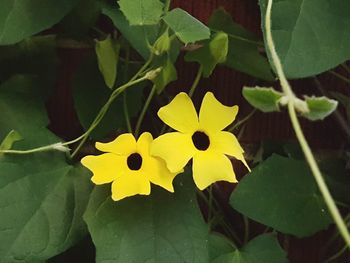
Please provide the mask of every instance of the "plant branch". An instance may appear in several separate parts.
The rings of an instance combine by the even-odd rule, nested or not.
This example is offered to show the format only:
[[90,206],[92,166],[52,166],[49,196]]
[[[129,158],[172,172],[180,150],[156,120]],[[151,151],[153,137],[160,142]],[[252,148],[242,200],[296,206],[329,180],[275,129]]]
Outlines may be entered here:
[[76,155],[87,139],[88,137],[95,128],[100,122],[101,121],[108,110],[113,101],[124,91],[129,87],[141,82],[149,78],[149,77],[146,73],[146,75],[138,79],[133,80],[121,86],[115,90],[113,92],[106,103],[100,110],[98,114],[88,129],[84,134],[84,136],[74,151],[71,156],[72,158]]
[[156,86],[154,84],[149,94],[142,110],[138,119],[135,129],[135,137],[137,138],[139,134],[141,126],[143,120],[147,110],[149,107],[151,101],[154,95],[156,90]]
[[350,79],[334,71],[330,70],[329,73],[333,75],[342,80],[348,84],[350,84]]
[[350,74],[350,70],[349,65],[348,67],[345,61],[344,63],[340,65]]
[[[264,43],[260,41],[256,41],[252,40],[236,35],[235,35],[225,32],[228,36],[234,39],[246,42],[252,44],[262,47],[264,47]],[[216,33],[221,32],[223,31],[220,30],[212,29],[212,27],[210,30]]]
[[170,7],[171,3],[171,0],[165,0],[165,8],[164,6],[165,13],[169,12]]
[[343,253],[346,252],[347,248],[348,248],[347,245],[344,245],[338,252],[330,257],[326,260],[325,259],[325,263],[328,263],[333,261],[341,256],[342,256]]
[[[337,108],[334,113],[334,117],[345,134],[347,139],[348,143],[350,143],[350,127],[349,125],[341,113],[340,114],[339,108]],[[317,77],[314,77],[314,81],[317,87],[323,95],[328,96],[329,96],[328,92],[323,88],[323,86]]]
[[126,91],[123,95],[123,110],[126,123],[128,132],[131,133],[132,133],[132,131],[130,119],[129,113],[127,105],[127,95]]
[[150,56],[143,66],[139,69],[139,71],[132,77],[130,81],[133,81],[144,72],[151,63],[154,57],[153,51]]
[[320,190],[331,215],[340,232],[348,247],[350,247],[350,235],[346,225],[343,220],[341,215],[333,199],[325,182],[315,159],[310,148],[301,128],[296,112],[295,107],[295,101],[296,97],[293,92],[290,85],[287,80],[283,70],[283,67],[280,60],[276,50],[272,35],[271,28],[271,13],[273,0],[268,0],[268,1],[265,19],[266,36],[267,44],[269,51],[283,90],[285,94],[288,98],[288,111],[291,121],[293,127],[297,138],[317,184]]
[[196,87],[197,87],[199,82],[202,75],[203,70],[203,66],[201,65],[200,65],[194,81],[190,89],[189,93],[189,97],[192,97],[194,92],[195,92]]
[[62,143],[56,143],[54,144],[48,145],[32,149],[26,150],[0,150],[0,155],[3,154],[28,154],[47,151],[56,150],[64,152],[68,152],[69,150],[69,148],[64,145],[66,144]]
[[249,120],[256,112],[257,110],[255,109],[253,110],[246,116],[242,119],[238,121],[238,122],[228,129],[229,132],[232,132],[233,131]]

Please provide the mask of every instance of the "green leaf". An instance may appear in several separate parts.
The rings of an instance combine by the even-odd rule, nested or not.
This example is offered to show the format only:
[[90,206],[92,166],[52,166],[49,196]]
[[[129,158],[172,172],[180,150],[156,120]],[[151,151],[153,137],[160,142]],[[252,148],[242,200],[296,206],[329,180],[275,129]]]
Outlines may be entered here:
[[3,0],[0,4],[0,45],[4,45],[13,44],[41,31],[50,27],[58,22],[75,7],[79,0],[63,0],[59,1],[53,0],[48,0],[44,1],[40,0]]
[[305,101],[309,110],[309,112],[305,113],[302,114],[302,116],[308,119],[313,121],[318,120],[322,120],[334,112],[337,107],[338,103],[337,101],[330,99],[326,97],[305,97]]
[[214,12],[209,21],[209,28],[215,32],[223,31],[228,34],[229,40],[227,59],[226,60],[225,65],[229,67],[261,79],[272,81],[274,80],[269,63],[265,57],[259,52],[259,48],[264,46],[256,36],[233,21],[229,13],[222,9],[219,9]]
[[281,248],[278,241],[274,235],[268,234],[264,234],[257,237],[252,240],[246,245],[241,249],[235,251],[221,256],[211,263],[284,263],[288,262],[285,251]]
[[67,38],[80,39],[84,40],[89,37],[89,32],[95,25],[101,13],[101,7],[102,1],[92,0],[80,0],[79,2],[71,12],[64,17],[62,21],[58,24],[58,28],[62,31],[60,34]]
[[[24,138],[26,142],[32,141],[33,145],[31,146],[42,146],[35,137],[38,130],[45,130],[48,134],[49,132],[46,128],[48,121],[46,114],[45,106],[39,96],[32,96],[36,93],[35,88],[36,88],[35,83],[32,78],[24,76],[15,76],[0,86],[0,138],[5,138],[12,130],[16,130]],[[57,142],[57,137],[53,142]]]
[[210,41],[206,41],[203,43],[203,47],[193,51],[186,54],[185,59],[186,61],[197,62],[203,67],[203,77],[209,77],[212,73],[217,64],[225,62],[228,51],[228,38],[227,33],[219,32],[214,35]]
[[176,80],[177,80],[177,71],[171,60],[168,58],[164,58],[166,59],[162,59],[162,63],[157,65],[163,68],[162,69],[161,71],[153,81],[158,94],[160,94],[168,84]]
[[330,158],[321,161],[319,165],[322,172],[333,197],[335,200],[350,205],[350,197],[349,193],[350,185],[350,177],[347,170],[347,163],[344,159]]
[[114,25],[129,42],[134,49],[145,59],[148,59],[150,55],[150,49],[148,43],[152,43],[157,40],[158,35],[158,31],[159,25],[145,26],[131,26],[122,13],[114,6],[105,4],[102,9],[102,13],[107,16],[111,19]]
[[15,74],[33,74],[32,79],[35,79],[36,85],[41,87],[39,94],[47,96],[52,91],[52,87],[57,84],[57,77],[56,77],[58,60],[56,52],[56,37],[51,35],[47,35],[45,36],[38,36],[32,37],[14,45],[8,46],[0,46],[0,81],[6,81]]
[[[95,56],[91,56],[84,61],[79,68],[73,81],[73,90],[74,104],[80,121],[84,129],[88,129],[100,110],[109,98],[112,92],[105,84],[104,80],[98,69],[97,61]],[[97,140],[105,137],[112,132],[114,133],[126,127],[125,118],[123,112],[123,96],[121,95],[115,99],[105,116],[100,123],[90,135]],[[127,92],[127,103],[130,117],[135,116],[141,107],[143,91],[142,86],[138,85],[130,88]]]
[[[111,261],[115,263],[148,262],[160,263],[167,262],[181,262],[204,263],[209,261],[208,248],[208,228],[203,219],[197,203],[193,182],[187,180],[179,182],[177,177],[177,185],[175,193],[170,193],[157,187],[153,188],[150,196],[135,196],[116,202],[111,199],[110,186],[97,186],[93,192],[84,218],[87,224],[96,248],[96,263]],[[188,174],[182,178],[186,179],[190,178]]]
[[[22,140],[23,138],[17,131],[13,130],[11,130],[5,138],[0,145],[0,150],[7,150],[11,149],[13,144],[18,141]],[[1,153],[0,155],[1,157]]]
[[234,248],[231,243],[231,242],[228,238],[223,235],[219,233],[214,232],[210,234],[209,239],[209,252],[210,260],[209,262],[213,263],[215,260],[223,255],[231,252]]
[[163,13],[163,3],[158,0],[132,0],[134,1],[126,0],[119,0],[118,2],[120,9],[128,20],[131,25],[154,25],[158,23]]
[[154,54],[158,56],[163,54],[164,53],[169,51],[171,47],[171,39],[170,39],[168,30],[166,30],[156,41],[154,45]]
[[244,87],[242,93],[244,98],[254,107],[264,112],[270,112],[279,111],[279,101],[283,95],[282,93],[275,90],[271,87],[270,88],[260,87]]
[[183,42],[186,44],[210,38],[210,32],[209,28],[185,11],[179,8],[175,8],[166,14],[163,19],[170,28],[174,31],[176,36]]
[[[64,155],[56,153],[46,153],[23,156],[4,156],[0,161],[0,211],[1,215],[0,222],[0,254],[1,262],[41,262],[64,251],[79,241],[87,232],[82,216],[86,206],[91,188],[91,184],[86,174],[86,170],[82,168],[74,168],[66,164]],[[43,144],[46,138],[37,133]]]
[[308,236],[326,228],[332,221],[322,197],[319,192],[312,175],[306,163],[303,162],[274,155],[259,165],[248,175],[243,178],[231,196],[230,203],[234,208],[243,214],[254,220],[271,227],[283,233],[290,234],[300,237]]
[[[301,78],[315,75],[328,70],[349,59],[350,57],[350,19],[349,15],[350,5],[350,1],[336,0],[310,0],[306,1],[284,0],[274,1],[272,8],[272,33],[276,48],[288,78]],[[266,11],[267,0],[260,0],[263,28]]]
[[305,157],[301,147],[300,144],[299,144],[295,142],[288,142],[283,144],[283,149],[286,155],[290,158],[292,158],[298,160],[305,160]]
[[120,48],[120,44],[109,36],[107,38],[101,41],[97,41],[96,44],[95,49],[97,56],[99,69],[104,79],[107,86],[111,89],[113,89],[116,80],[117,74],[117,69],[119,57]]
[[[17,155],[2,155],[0,161],[0,254],[1,262],[41,262],[60,253],[76,243],[86,234],[86,228],[82,218],[82,214],[86,206],[91,187],[85,168],[74,168],[66,163],[64,154],[56,152],[48,152],[21,156]],[[13,128],[20,133],[24,139],[14,145],[16,149],[26,149],[50,144],[59,140],[56,136],[46,129],[48,122],[44,103],[41,97],[35,95],[37,86],[31,77],[17,76],[0,86],[0,138]]]

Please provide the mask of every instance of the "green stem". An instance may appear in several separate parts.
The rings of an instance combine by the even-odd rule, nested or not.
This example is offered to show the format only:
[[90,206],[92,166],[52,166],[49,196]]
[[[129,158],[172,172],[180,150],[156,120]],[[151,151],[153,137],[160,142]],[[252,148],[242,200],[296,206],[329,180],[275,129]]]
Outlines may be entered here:
[[[235,242],[237,242],[237,244],[241,244],[241,242],[236,234],[233,230],[225,221],[225,219],[219,215],[223,213],[222,212],[219,205],[218,205],[216,200],[213,197],[214,204],[216,204],[217,209],[214,209],[212,210],[213,214],[213,218],[217,217],[220,221],[220,225],[226,232],[226,234],[232,237],[232,240],[230,240],[235,248],[237,248],[237,246]],[[209,201],[206,195],[201,191],[197,190],[197,194],[205,201],[207,206],[209,207]],[[209,218],[208,221],[209,223]]]
[[129,60],[129,62],[126,58],[120,57],[119,56],[119,60],[123,62],[124,63],[139,65],[143,64],[144,63],[143,61]]
[[132,133],[132,129],[130,119],[129,113],[127,105],[127,94],[125,91],[123,94],[123,110],[126,123],[128,132],[131,133]]
[[333,75],[347,83],[350,84],[350,79],[349,79],[346,77],[334,71],[330,70],[329,73]]
[[254,115],[257,110],[255,109],[253,110],[246,116],[242,119],[240,120],[230,128],[227,130],[231,132],[233,131],[239,127],[247,121]]
[[350,74],[350,70],[349,65],[348,67],[344,61],[344,63],[340,65]]
[[[339,109],[339,107],[338,106],[334,113],[334,116],[337,122],[342,129],[345,134],[346,134],[346,138],[349,144],[350,142],[350,126],[349,124],[342,114]],[[317,77],[314,77],[314,81],[317,87],[321,92],[324,95],[328,97],[331,96],[326,91]]]
[[137,138],[139,134],[141,126],[143,120],[147,110],[154,95],[156,91],[156,87],[154,84],[149,94],[142,110],[138,119],[135,130],[135,137]]
[[197,87],[201,77],[203,71],[203,67],[201,64],[198,70],[197,74],[193,83],[191,87],[189,92],[189,96],[192,97],[194,92],[195,92],[196,87]]
[[249,221],[247,217],[243,215],[244,229],[244,239],[243,244],[246,244],[249,240],[249,234],[250,236],[249,229]]
[[281,62],[276,51],[275,45],[272,37],[271,26],[271,16],[272,4],[273,0],[268,0],[265,20],[266,36],[267,45],[270,51],[271,57],[281,84],[283,90],[285,94],[289,99],[288,104],[288,111],[291,121],[293,127],[300,145],[304,153],[306,159],[309,165],[316,182],[320,190],[331,215],[340,232],[348,247],[350,247],[350,235],[347,228],[335,203],[323,178],[319,168],[305,137],[302,130],[294,107],[294,103],[296,98],[285,76]]
[[167,128],[167,127],[164,123],[162,127],[162,128],[159,134],[161,135],[165,133]]
[[[40,152],[55,150],[63,151],[67,151],[70,149],[64,149],[64,147],[77,142],[80,141],[79,145],[77,147],[71,155],[72,159],[77,153],[85,142],[90,134],[96,127],[100,122],[108,110],[110,105],[119,94],[123,92],[127,88],[136,84],[144,80],[149,78],[148,74],[136,80],[137,76],[146,69],[153,59],[153,55],[152,54],[145,64],[133,77],[129,82],[125,84],[114,90],[110,97],[104,106],[100,110],[98,114],[86,132],[77,138],[67,142],[61,143],[61,142],[53,144],[35,148],[27,150],[0,150],[0,154],[29,154],[33,153]],[[131,124],[130,127],[131,130]]]
[[0,154],[29,154],[39,152],[49,151],[54,150],[58,150],[59,147],[62,147],[62,151],[69,151],[69,148],[66,148],[66,150],[64,150],[65,148],[63,144],[64,143],[56,143],[54,144],[48,145],[32,149],[28,150],[2,150],[1,149]]
[[154,55],[152,52],[150,56],[148,59],[145,63],[139,70],[131,79],[130,81],[134,81],[137,77],[143,73],[151,63],[154,57]]
[[350,224],[350,214],[349,214],[345,217],[344,221],[345,219],[345,222],[348,222],[348,220]]
[[326,260],[325,259],[325,263],[331,262],[340,257],[343,253],[347,251],[348,246],[346,245],[344,245],[338,252]]
[[211,185],[208,190],[209,195],[208,206],[208,220],[210,229],[212,229],[212,228],[211,224],[210,224],[213,212],[213,190]]
[[129,87],[141,82],[148,78],[148,76],[146,75],[142,77],[129,82],[121,86],[115,90],[113,92],[106,103],[101,109],[97,116],[95,118],[91,125],[85,133],[83,138],[72,154],[71,157],[73,158],[79,151],[87,139],[90,134],[94,129],[100,122],[108,110],[112,102],[125,90]]
[[[126,91],[123,95],[123,111],[126,124],[128,132],[131,133],[132,133],[132,131],[130,119],[129,113],[127,105],[127,95]],[[126,82],[128,77],[129,68],[130,60],[130,47],[128,44],[126,47],[126,54],[125,69],[123,79],[125,80],[122,82]]]
[[109,35],[100,29],[96,27],[92,27],[93,30],[99,34],[104,38],[106,38],[106,36]]
[[165,8],[164,9],[165,13],[169,12],[171,1],[172,0],[165,0]]
[[[232,38],[238,40],[246,42],[252,44],[262,47],[264,47],[264,43],[260,41],[256,41],[252,40],[236,35],[231,34],[226,32],[227,35]],[[210,30],[216,33],[221,32],[223,31],[220,30],[212,29],[212,27]]]
[[29,154],[41,152],[56,150],[66,152],[64,151],[69,151],[69,148],[64,148],[67,146],[75,143],[82,139],[85,135],[87,133],[85,133],[80,136],[70,141],[64,142],[60,142],[48,145],[35,148],[26,150],[0,150],[0,154]]

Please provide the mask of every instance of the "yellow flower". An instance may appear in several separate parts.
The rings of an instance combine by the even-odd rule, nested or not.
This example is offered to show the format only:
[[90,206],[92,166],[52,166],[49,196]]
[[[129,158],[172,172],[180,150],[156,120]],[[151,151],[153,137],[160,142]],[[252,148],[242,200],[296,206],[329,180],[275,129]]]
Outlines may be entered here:
[[221,131],[233,122],[238,112],[238,106],[229,107],[222,104],[214,97],[213,93],[209,92],[205,95],[200,109],[199,118],[192,102],[188,95],[182,92],[177,95],[169,104],[161,108],[158,112],[160,119],[178,132],[172,132],[162,135],[154,140],[151,147],[151,155],[157,156],[165,160],[168,168],[171,172],[176,172],[184,168],[190,159],[193,158],[193,174],[194,182],[201,191],[216,181],[237,182],[231,162],[227,156],[231,156],[241,161],[249,168],[244,158],[243,153],[244,152],[236,138],[231,132]]
[[151,133],[144,132],[137,141],[131,133],[122,134],[113,141],[108,143],[96,143],[96,149],[107,153],[95,156],[87,156],[82,159],[81,163],[93,172],[92,182],[98,185],[112,182],[112,199],[116,201],[131,196],[139,194],[142,195],[149,195],[151,191],[150,182],[160,186],[171,192],[174,192],[172,182],[177,173],[171,173],[167,168],[165,162],[161,159],[156,157],[150,156],[149,149],[153,139]]

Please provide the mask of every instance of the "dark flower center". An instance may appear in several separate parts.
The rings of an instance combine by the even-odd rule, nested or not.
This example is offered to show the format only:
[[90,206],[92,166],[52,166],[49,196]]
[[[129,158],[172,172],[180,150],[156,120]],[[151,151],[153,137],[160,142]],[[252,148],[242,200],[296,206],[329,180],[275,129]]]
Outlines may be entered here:
[[134,153],[130,155],[129,156],[127,159],[127,164],[130,170],[139,170],[141,168],[142,164],[142,158],[140,154],[138,153]]
[[192,140],[194,145],[197,149],[202,151],[207,150],[210,144],[210,141],[208,135],[205,133],[200,131],[196,131],[192,136]]

